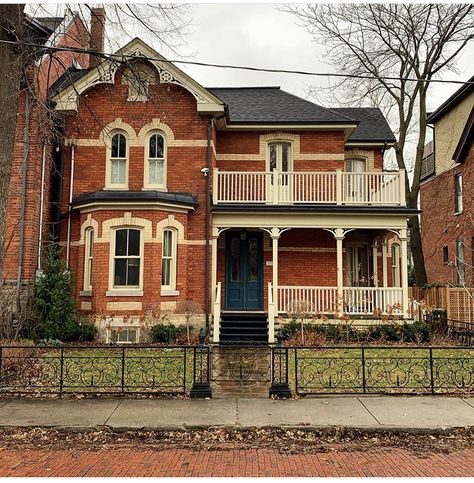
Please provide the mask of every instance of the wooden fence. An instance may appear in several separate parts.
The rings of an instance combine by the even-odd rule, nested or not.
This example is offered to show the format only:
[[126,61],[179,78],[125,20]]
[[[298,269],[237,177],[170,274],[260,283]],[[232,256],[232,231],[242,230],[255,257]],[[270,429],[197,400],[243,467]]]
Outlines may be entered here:
[[435,308],[447,309],[447,318],[451,320],[467,322],[474,322],[474,288],[440,287],[432,287],[428,288],[416,287],[409,287],[409,298],[422,302],[430,309]]

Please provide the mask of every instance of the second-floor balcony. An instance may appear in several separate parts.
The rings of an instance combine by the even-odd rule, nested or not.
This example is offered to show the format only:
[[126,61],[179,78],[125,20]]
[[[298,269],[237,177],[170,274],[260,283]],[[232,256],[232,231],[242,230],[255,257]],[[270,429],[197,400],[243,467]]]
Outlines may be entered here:
[[383,172],[346,172],[339,170],[332,172],[279,172],[275,170],[271,172],[240,172],[222,171],[216,168],[214,172],[213,185],[213,200],[215,204],[266,204],[270,205],[289,204],[347,205],[364,206],[406,206],[405,197],[405,171]]

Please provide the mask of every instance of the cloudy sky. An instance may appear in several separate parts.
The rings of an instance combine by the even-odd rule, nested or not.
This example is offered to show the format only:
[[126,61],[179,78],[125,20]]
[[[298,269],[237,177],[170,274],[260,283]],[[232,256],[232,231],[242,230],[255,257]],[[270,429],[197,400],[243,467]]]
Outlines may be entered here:
[[[188,60],[217,63],[246,65],[269,68],[291,69],[324,72],[338,72],[338,67],[330,65],[324,60],[324,48],[313,43],[310,36],[303,27],[297,25],[295,17],[278,9],[277,5],[269,3],[254,4],[220,3],[191,4],[189,11],[189,35],[185,38],[186,46],[182,46],[179,50]],[[290,92],[307,98],[308,86],[326,86],[329,81],[325,78],[298,75],[262,73],[184,65],[178,65],[204,86],[212,87],[220,86],[277,85]],[[154,43],[155,48],[168,58],[174,58],[174,54],[165,51],[153,42],[153,36],[139,29],[127,28],[128,39],[124,37],[123,30],[120,35],[114,34],[114,27],[109,23],[106,34],[113,42],[112,51],[136,36],[141,36],[146,41]],[[467,80],[474,74],[474,43],[458,58],[459,74],[445,73],[444,78]],[[435,109],[460,86],[453,84],[432,85],[428,105],[429,110]],[[57,15],[63,13],[65,4],[37,4],[36,6],[29,4],[30,11],[40,16],[47,14]],[[83,4],[67,4],[87,16],[89,11]],[[107,6],[110,13],[112,5]]]

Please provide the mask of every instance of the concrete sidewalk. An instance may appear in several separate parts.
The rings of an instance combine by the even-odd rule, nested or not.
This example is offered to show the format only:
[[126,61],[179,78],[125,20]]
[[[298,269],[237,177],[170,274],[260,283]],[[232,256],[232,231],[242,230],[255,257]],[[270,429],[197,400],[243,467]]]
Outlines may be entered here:
[[133,429],[175,429],[208,427],[249,428],[270,426],[283,427],[317,427],[340,426],[369,429],[399,429],[420,431],[474,426],[474,398],[401,396],[334,396],[287,400],[253,399],[217,399],[203,400],[163,399],[145,400],[134,399],[56,400],[0,399],[0,427],[17,427],[40,426],[62,428],[91,428],[102,424],[118,430]]

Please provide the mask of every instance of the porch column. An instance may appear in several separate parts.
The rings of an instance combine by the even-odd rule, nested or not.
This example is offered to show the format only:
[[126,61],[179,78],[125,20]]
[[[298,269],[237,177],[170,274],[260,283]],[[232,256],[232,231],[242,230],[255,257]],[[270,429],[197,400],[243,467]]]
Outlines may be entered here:
[[377,259],[378,251],[377,242],[373,242],[375,243],[372,245],[372,249],[373,269],[373,277],[374,287],[378,287],[378,257]]
[[388,286],[387,264],[387,243],[385,239],[383,244],[382,242],[382,261],[383,281],[383,286],[384,288]]
[[401,275],[401,280],[403,299],[402,305],[403,311],[403,318],[408,316],[409,303],[408,288],[408,246],[407,229],[400,229],[400,241],[401,245],[400,249]]
[[[280,236],[280,229],[275,227],[271,228],[272,248],[272,287],[273,293],[274,313],[275,317],[278,313],[278,243]],[[269,343],[275,342],[274,333],[274,320],[269,322]]]
[[336,228],[334,234],[336,241],[337,263],[337,309],[338,315],[342,315],[344,306],[343,305],[343,248],[344,230],[341,228]]
[[212,308],[214,305],[215,299],[215,295],[217,280],[217,254],[218,246],[219,230],[217,227],[213,227],[212,232],[212,240],[211,245],[212,249],[211,268],[211,291],[212,295],[211,298]]

